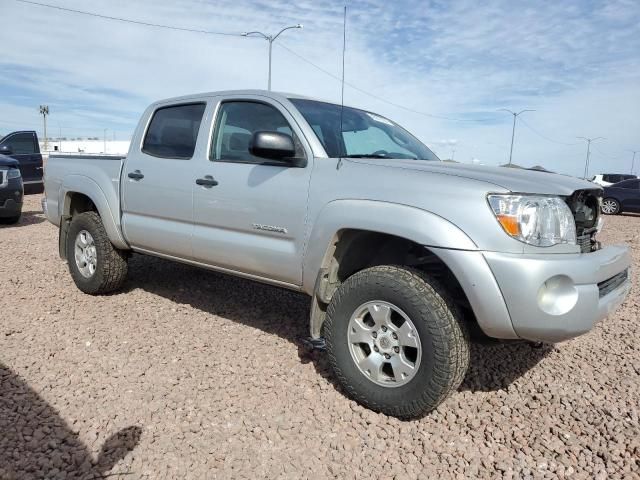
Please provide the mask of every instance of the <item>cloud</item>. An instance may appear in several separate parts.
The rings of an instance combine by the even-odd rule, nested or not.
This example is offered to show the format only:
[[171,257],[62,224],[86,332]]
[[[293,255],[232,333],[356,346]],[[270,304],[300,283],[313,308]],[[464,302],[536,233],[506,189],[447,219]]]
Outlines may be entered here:
[[[490,0],[480,6],[473,0],[406,0],[398,2],[365,0],[349,2],[345,79],[374,96],[346,87],[346,103],[376,111],[399,122],[447,158],[455,144],[457,161],[472,162],[474,158],[488,164],[505,163],[509,154],[512,118],[497,108],[532,108],[517,129],[513,160],[522,165],[541,164],[551,169],[580,175],[586,151],[575,136],[607,136],[591,160],[594,169],[628,171],[626,150],[639,148],[640,62],[640,3],[633,0],[541,2]],[[217,36],[150,28],[26,5],[12,0],[1,1],[5,22],[0,33],[0,133],[16,128],[40,127],[37,105],[44,103],[51,105],[50,125],[68,135],[101,135],[104,128],[117,132],[120,139],[131,134],[141,111],[153,100],[187,93],[266,86],[267,42],[261,39]],[[282,26],[303,23],[306,28],[287,32],[274,43],[273,88],[340,101],[340,82],[291,54],[283,45],[339,78],[341,74],[342,30],[342,2],[230,1],[113,1],[49,0],[61,6],[150,22],[226,32],[257,30],[276,33]],[[453,121],[422,115],[391,105],[383,100],[429,114],[465,120]]]

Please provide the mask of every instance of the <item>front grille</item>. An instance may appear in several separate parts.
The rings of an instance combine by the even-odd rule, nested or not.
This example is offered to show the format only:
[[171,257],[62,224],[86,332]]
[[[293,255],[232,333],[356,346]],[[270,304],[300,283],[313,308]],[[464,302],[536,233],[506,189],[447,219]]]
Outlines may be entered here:
[[625,269],[624,271],[602,282],[598,283],[599,293],[600,299],[613,291],[626,282],[628,275],[628,269]]

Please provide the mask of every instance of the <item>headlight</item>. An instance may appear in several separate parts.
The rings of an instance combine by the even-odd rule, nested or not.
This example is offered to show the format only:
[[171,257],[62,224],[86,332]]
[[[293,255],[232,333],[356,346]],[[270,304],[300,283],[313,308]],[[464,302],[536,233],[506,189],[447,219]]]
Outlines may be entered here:
[[7,177],[8,179],[19,178],[21,177],[21,173],[19,169],[15,168],[12,168],[8,170],[8,174]]
[[498,221],[506,233],[522,242],[536,246],[545,247],[560,244],[576,244],[576,229],[573,215],[567,204],[559,197],[531,195],[496,195],[488,195],[489,203]]

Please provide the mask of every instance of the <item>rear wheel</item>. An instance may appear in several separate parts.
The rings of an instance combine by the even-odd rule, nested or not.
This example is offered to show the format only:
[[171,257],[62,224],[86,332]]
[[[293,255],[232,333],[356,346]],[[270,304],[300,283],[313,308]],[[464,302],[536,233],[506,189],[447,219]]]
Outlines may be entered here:
[[100,218],[96,212],[84,212],[73,217],[69,228],[66,247],[67,259],[71,275],[77,287],[83,292],[94,295],[108,293],[121,287],[126,278],[128,268],[126,252],[115,248],[110,242]]
[[610,215],[614,215],[620,213],[620,203],[616,199],[610,198],[605,198],[602,203],[601,211],[605,214]]
[[328,308],[324,331],[330,362],[337,377],[350,396],[368,408],[402,418],[416,417],[435,409],[462,381],[469,364],[469,344],[465,329],[455,308],[438,282],[422,272],[403,267],[379,266],[358,272],[343,283],[333,297]]

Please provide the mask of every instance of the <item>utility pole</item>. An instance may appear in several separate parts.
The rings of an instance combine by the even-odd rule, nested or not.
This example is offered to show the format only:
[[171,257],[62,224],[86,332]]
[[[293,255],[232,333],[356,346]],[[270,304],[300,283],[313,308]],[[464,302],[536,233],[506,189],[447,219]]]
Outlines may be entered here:
[[242,33],[242,36],[249,36],[256,35],[260,36],[269,42],[269,50],[268,59],[269,63],[268,68],[268,90],[271,91],[271,83],[272,61],[272,47],[273,43],[277,38],[281,34],[285,31],[291,29],[302,29],[304,25],[300,24],[295,25],[286,27],[281,30],[275,35],[268,35],[263,33],[259,31],[246,32]]
[[514,142],[516,122],[517,117],[523,113],[528,112],[532,112],[536,110],[526,109],[525,109],[517,113],[508,109],[504,108],[498,110],[503,111],[505,111],[513,115],[513,122],[512,135],[510,152],[509,159],[509,165],[513,164],[512,163],[512,157]]
[[49,107],[46,105],[40,105],[39,108],[39,113],[43,115],[44,127],[44,148],[45,152],[48,151],[47,125],[46,118],[49,113]]
[[455,147],[452,149],[451,160],[454,161],[454,158],[456,150]]
[[632,161],[631,172],[629,173],[633,174],[634,169],[635,157],[637,152],[638,154],[638,151],[631,151],[633,154]]
[[104,144],[103,151],[105,155],[107,153],[106,146],[106,133],[108,129],[106,128],[105,127],[103,134],[103,142]]
[[590,144],[594,141],[602,139],[604,139],[604,137],[587,138],[588,137],[575,137],[577,138],[585,140],[587,143],[587,152],[586,156],[584,174],[583,178],[586,179],[588,175],[588,172],[590,160]]

